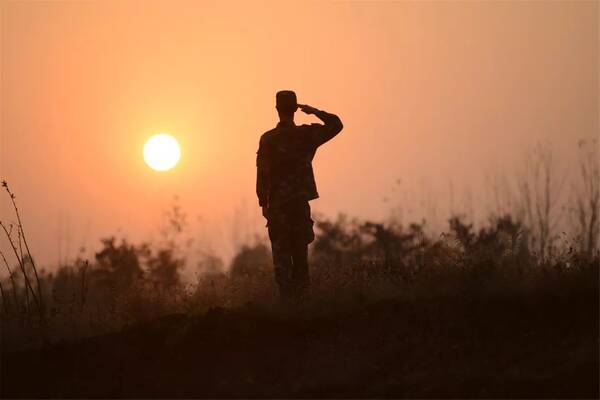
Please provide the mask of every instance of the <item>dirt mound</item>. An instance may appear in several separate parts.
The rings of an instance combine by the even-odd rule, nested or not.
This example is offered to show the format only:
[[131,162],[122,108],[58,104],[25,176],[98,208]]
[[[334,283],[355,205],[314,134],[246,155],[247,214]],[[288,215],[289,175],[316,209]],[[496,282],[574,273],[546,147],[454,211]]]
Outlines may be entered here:
[[444,298],[415,302],[395,300],[356,304],[343,308],[321,306],[290,310],[249,306],[237,309],[213,309],[202,315],[192,316],[178,314],[124,329],[120,332],[69,343],[54,344],[41,349],[2,355],[2,397],[305,397],[487,397],[548,397],[589,398],[598,396],[598,312],[594,299],[559,298],[549,295],[544,298],[507,298],[484,302],[463,298]]

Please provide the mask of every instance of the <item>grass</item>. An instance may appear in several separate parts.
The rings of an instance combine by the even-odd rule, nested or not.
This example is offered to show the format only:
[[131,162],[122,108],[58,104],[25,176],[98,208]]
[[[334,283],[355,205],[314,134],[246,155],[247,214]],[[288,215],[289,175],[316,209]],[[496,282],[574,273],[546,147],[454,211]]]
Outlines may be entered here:
[[598,341],[599,255],[570,246],[552,251],[553,256],[542,259],[528,249],[527,229],[506,215],[478,231],[459,219],[451,219],[448,236],[428,238],[421,225],[399,226],[343,220],[320,222],[311,257],[311,295],[303,305],[287,309],[278,304],[268,247],[260,243],[240,249],[227,273],[210,267],[192,286],[182,283],[177,274],[183,262],[175,248],[154,248],[106,238],[92,263],[80,260],[51,274],[37,270],[27,248],[18,246],[24,233],[19,217],[17,241],[7,225],[5,231],[18,260],[16,270],[5,260],[10,276],[2,282],[1,396],[10,398],[151,397],[197,398],[266,397],[539,398],[598,398]]

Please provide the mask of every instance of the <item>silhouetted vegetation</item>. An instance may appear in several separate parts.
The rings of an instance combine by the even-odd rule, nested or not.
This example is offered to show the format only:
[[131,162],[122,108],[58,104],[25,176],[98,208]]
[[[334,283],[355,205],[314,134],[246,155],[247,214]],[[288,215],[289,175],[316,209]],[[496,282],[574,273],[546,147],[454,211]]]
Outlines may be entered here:
[[[598,165],[589,157],[581,164],[582,191],[576,193],[571,211],[576,218],[575,237],[553,230],[552,197],[544,189],[537,205],[532,187],[521,186],[529,207],[523,213],[496,215],[478,229],[462,215],[452,216],[444,233],[436,237],[428,233],[425,221],[404,225],[397,222],[364,221],[341,215],[335,221],[322,218],[316,223],[317,237],[311,248],[311,293],[306,305],[292,310],[278,308],[270,250],[263,241],[241,247],[226,269],[219,258],[209,254],[200,261],[196,282],[185,282],[180,275],[187,259],[176,237],[186,219],[180,209],[173,210],[162,242],[154,245],[110,237],[102,240],[93,260],[79,259],[52,272],[38,270],[29,252],[20,218],[16,225],[1,224],[16,259],[1,254],[7,273],[0,281],[3,365],[3,396],[155,396],[255,396],[532,397],[597,397],[599,253],[598,244]],[[82,376],[88,386],[79,388],[49,372],[39,389],[19,388],[15,370],[43,373],[27,361],[61,357],[61,349],[50,346],[40,354],[36,348],[58,343],[83,343],[64,353],[68,356],[103,357],[93,343],[145,375],[123,373],[133,379],[154,379],[166,386],[161,389],[151,383],[106,384],[113,376],[102,372],[98,381]],[[179,372],[155,374],[133,359],[154,351],[158,360]],[[545,175],[543,161],[533,180]],[[170,359],[170,353],[182,360],[179,364]]]

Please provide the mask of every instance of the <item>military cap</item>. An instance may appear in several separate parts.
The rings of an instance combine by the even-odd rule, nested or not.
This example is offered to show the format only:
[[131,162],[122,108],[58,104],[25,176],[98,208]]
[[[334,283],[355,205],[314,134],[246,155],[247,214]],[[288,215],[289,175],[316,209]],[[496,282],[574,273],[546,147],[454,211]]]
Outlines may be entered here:
[[297,102],[297,98],[295,92],[290,90],[284,90],[276,92],[276,108],[282,110],[296,111],[297,107],[298,107]]

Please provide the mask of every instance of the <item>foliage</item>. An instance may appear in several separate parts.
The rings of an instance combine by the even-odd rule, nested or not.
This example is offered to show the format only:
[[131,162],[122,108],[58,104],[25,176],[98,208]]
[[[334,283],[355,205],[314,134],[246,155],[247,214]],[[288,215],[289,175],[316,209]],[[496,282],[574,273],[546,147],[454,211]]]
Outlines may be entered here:
[[[563,234],[561,247],[549,232],[542,247],[531,237],[539,234],[539,227],[529,225],[525,214],[493,215],[487,224],[477,230],[462,215],[450,217],[446,232],[437,237],[428,234],[426,221],[404,225],[397,222],[366,221],[341,215],[334,220],[320,219],[316,225],[317,236],[311,247],[311,303],[343,306],[358,301],[375,301],[388,298],[403,299],[423,299],[438,297],[506,296],[541,291],[563,290],[598,291],[597,213],[589,208],[597,202],[597,185],[589,180],[598,172],[588,159],[582,166],[582,177],[590,189],[578,197],[579,235],[571,239]],[[263,242],[241,246],[228,268],[215,255],[207,253],[197,266],[197,281],[189,285],[180,276],[187,261],[183,255],[191,240],[183,240],[182,234],[186,228],[186,216],[176,203],[166,215],[166,222],[161,230],[162,240],[155,244],[143,243],[137,244],[113,237],[102,239],[93,261],[78,259],[52,273],[38,270],[27,246],[14,195],[5,185],[13,203],[18,222],[16,226],[3,223],[3,227],[17,261],[12,263],[5,255],[0,253],[8,275],[0,280],[1,312],[6,344],[11,348],[60,339],[66,339],[113,331],[124,326],[175,312],[197,313],[216,307],[234,307],[252,303],[275,304],[277,299],[270,250]]]

